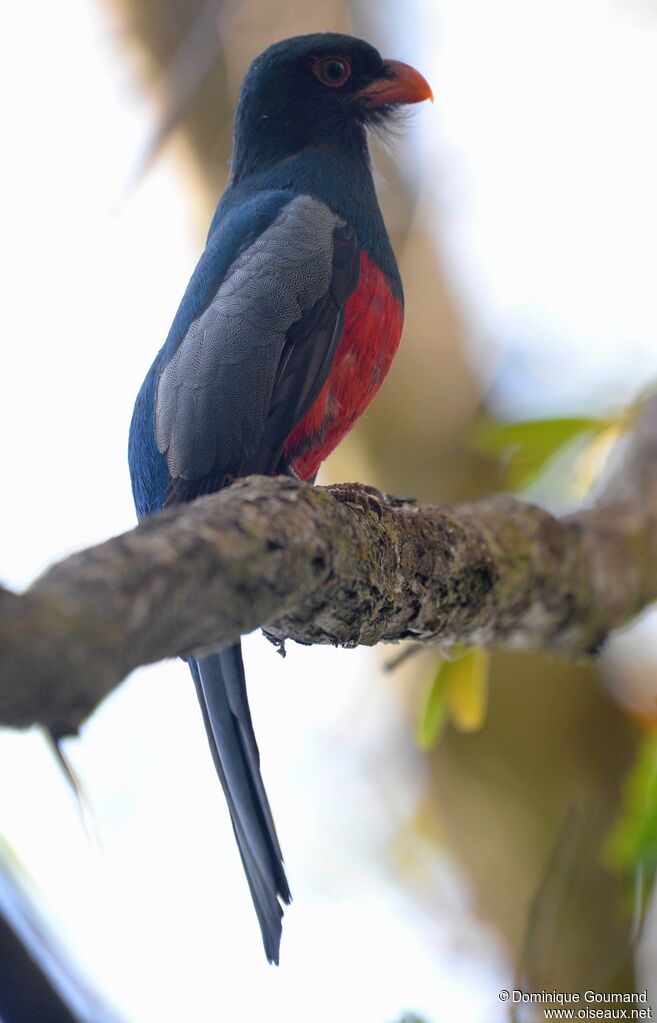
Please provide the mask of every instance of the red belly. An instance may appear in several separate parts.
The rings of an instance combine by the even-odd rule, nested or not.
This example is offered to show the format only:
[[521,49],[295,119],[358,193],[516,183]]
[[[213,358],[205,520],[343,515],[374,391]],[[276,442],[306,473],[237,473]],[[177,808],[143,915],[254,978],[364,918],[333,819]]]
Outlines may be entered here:
[[359,284],[346,305],[344,328],[328,378],[312,407],[288,438],[283,452],[301,479],[312,479],[323,461],[337,445],[365,410],[379,389],[389,369],[399,343],[403,324],[403,308],[401,302],[393,296],[382,273],[365,253],[361,253],[361,274]]

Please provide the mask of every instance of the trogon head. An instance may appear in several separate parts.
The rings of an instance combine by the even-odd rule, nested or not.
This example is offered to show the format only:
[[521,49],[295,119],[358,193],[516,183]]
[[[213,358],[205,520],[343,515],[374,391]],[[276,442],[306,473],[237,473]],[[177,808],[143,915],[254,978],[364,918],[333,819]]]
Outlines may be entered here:
[[401,106],[433,98],[429,85],[419,73],[407,64],[382,58],[376,49],[364,41],[342,34],[323,33],[286,39],[268,48],[251,65],[244,80],[236,113],[233,178],[294,155],[307,147],[329,144],[358,149],[365,153],[365,127],[382,123]]

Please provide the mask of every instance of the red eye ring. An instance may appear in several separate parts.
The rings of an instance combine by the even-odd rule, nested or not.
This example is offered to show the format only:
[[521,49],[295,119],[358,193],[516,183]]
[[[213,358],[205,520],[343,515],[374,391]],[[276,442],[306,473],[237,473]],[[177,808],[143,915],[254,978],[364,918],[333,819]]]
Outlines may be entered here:
[[316,59],[311,66],[313,72],[320,82],[328,87],[335,88],[341,87],[350,78],[352,70],[350,62],[346,58],[339,56],[330,56]]

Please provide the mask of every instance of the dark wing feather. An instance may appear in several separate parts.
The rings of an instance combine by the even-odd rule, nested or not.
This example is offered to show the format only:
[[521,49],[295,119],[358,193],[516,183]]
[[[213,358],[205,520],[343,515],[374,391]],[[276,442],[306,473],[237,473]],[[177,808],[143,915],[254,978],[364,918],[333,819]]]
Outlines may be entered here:
[[286,438],[311,405],[326,379],[341,334],[343,309],[358,280],[359,252],[354,231],[323,204],[310,196],[297,196],[288,203],[270,226],[233,262],[208,307],[192,324],[159,378],[155,404],[155,436],[158,449],[165,455],[171,480],[166,503],[188,500],[221,487],[235,477],[254,471],[273,472]]
[[318,396],[329,374],[343,330],[346,302],[358,285],[360,270],[359,248],[355,233],[349,224],[342,224],[333,230],[333,254],[331,279],[328,290],[302,318],[290,328],[279,365],[277,377],[272,395],[265,432],[259,448],[246,468],[247,472],[268,474],[276,471],[286,439],[310,409]]

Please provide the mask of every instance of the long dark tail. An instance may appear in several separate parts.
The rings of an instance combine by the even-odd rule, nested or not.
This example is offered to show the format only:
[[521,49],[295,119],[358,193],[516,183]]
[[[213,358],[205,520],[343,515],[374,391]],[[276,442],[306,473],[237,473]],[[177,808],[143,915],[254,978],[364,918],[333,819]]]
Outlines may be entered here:
[[279,898],[287,905],[291,898],[284,870],[282,856],[260,771],[259,753],[253,729],[248,702],[240,643],[206,658],[189,661],[198,696],[214,763],[226,797],[239,850],[260,925],[266,955],[269,962],[278,964],[283,912]]

